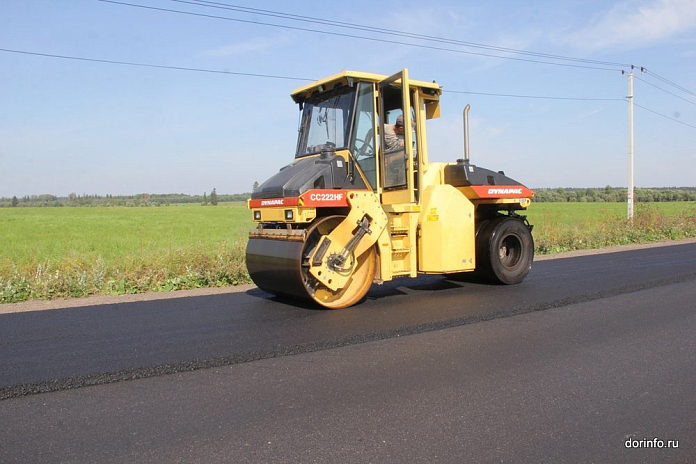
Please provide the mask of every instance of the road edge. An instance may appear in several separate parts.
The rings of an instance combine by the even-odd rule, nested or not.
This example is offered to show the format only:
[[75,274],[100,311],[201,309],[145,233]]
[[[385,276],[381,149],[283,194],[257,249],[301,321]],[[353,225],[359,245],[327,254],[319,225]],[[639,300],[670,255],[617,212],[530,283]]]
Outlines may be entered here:
[[[40,311],[115,304],[122,304],[180,298],[207,296],[245,292],[257,288],[252,284],[212,288],[205,288],[167,292],[150,292],[138,294],[114,295],[98,295],[85,297],[50,300],[36,300],[24,302],[0,304],[0,315],[36,311]],[[599,249],[580,250],[546,255],[539,255],[535,257],[535,261],[541,261],[611,253],[627,251],[696,243],[696,237],[678,240],[664,241],[642,244],[636,244],[612,246]]]

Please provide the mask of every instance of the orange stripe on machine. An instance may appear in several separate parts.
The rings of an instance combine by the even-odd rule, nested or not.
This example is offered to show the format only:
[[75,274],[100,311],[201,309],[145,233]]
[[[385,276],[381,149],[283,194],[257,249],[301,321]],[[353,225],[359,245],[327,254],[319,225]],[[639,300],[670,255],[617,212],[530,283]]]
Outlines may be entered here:
[[296,206],[298,203],[298,198],[283,198],[261,199],[249,200],[249,206],[252,208],[277,207],[292,206]]
[[531,190],[523,186],[517,185],[511,186],[471,186],[471,188],[479,198],[529,198],[534,195]]
[[293,206],[308,207],[346,207],[350,205],[347,198],[348,192],[344,190],[335,190],[313,189],[306,192],[299,197],[290,197],[250,200],[248,205],[252,208],[283,207]]

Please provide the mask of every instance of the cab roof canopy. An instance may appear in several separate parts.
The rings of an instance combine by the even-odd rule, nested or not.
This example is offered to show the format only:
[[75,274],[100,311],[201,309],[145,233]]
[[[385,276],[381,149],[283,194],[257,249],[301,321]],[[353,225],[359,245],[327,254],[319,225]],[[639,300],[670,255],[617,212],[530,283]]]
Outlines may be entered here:
[[[324,78],[294,90],[290,95],[295,103],[301,103],[313,96],[338,87],[346,85],[351,86],[358,81],[379,82],[389,77],[389,76],[378,74],[353,71],[346,71]],[[429,82],[413,80],[409,79],[409,86],[420,88],[423,92],[432,96],[437,96],[441,95],[441,87],[435,82]]]

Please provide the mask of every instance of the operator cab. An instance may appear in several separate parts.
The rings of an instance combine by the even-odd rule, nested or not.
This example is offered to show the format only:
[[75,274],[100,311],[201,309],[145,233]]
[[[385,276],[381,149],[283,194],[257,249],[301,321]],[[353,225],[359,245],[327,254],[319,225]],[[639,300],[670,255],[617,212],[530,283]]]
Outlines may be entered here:
[[[385,204],[411,202],[418,202],[419,166],[427,162],[426,146],[418,142],[425,137],[425,119],[439,116],[439,103],[440,87],[435,83],[409,81],[405,70],[390,77],[374,74],[351,72],[344,72],[294,91],[292,97],[302,112],[295,158],[299,159],[332,151],[339,155],[343,152],[348,164],[348,183],[342,183],[341,188],[359,188],[360,184],[382,195]],[[403,133],[395,134],[397,119],[403,126]],[[394,140],[399,142],[395,148]]]

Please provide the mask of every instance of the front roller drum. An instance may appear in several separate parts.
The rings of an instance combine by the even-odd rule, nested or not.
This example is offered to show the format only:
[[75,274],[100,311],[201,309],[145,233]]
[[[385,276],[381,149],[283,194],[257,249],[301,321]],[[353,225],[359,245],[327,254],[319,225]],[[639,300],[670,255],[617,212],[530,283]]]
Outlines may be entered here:
[[350,258],[352,274],[343,288],[333,291],[326,287],[309,272],[310,262],[309,258],[314,252],[322,237],[329,234],[344,220],[346,216],[329,216],[317,220],[308,230],[304,241],[290,241],[267,238],[250,238],[247,247],[246,258],[247,268],[252,279],[259,288],[267,292],[281,296],[312,301],[326,308],[335,309],[351,306],[363,298],[371,286],[376,266],[376,255],[375,246],[371,247],[360,256]]
[[304,242],[262,238],[250,238],[247,245],[246,254],[246,263],[249,274],[253,281],[260,289],[273,294],[302,299],[308,297],[301,279],[301,259]]

